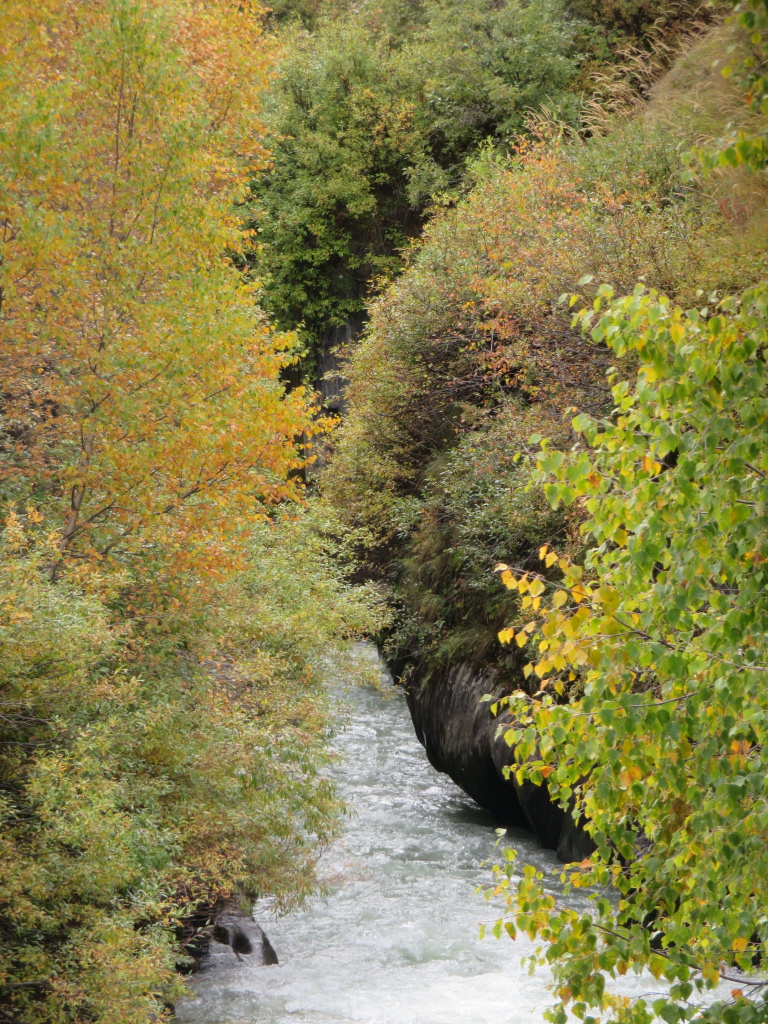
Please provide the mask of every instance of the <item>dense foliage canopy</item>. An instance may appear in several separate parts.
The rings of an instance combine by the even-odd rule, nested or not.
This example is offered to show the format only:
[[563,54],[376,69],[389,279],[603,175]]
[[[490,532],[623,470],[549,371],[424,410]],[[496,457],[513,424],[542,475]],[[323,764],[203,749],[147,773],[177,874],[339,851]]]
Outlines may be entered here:
[[631,44],[647,49],[662,29],[670,33],[708,14],[693,3],[574,3],[552,0],[531,4],[518,0],[386,0],[378,4],[279,5],[283,18],[293,12],[312,30],[296,28],[284,38],[284,51],[265,113],[272,155],[269,171],[255,179],[257,246],[249,257],[263,288],[263,302],[283,328],[301,328],[309,350],[304,366],[310,374],[325,331],[363,313],[374,283],[402,268],[402,247],[417,234],[432,209],[461,190],[467,162],[486,139],[502,149],[515,146],[533,111],[542,109],[572,126],[578,126],[590,71],[615,59],[618,51]]
[[[203,921],[224,901],[248,902],[267,892],[288,906],[314,890],[317,849],[335,833],[339,805],[325,774],[328,717],[321,675],[335,643],[373,628],[371,595],[346,586],[317,517],[300,516],[297,439],[323,427],[301,389],[287,396],[279,375],[291,358],[296,340],[273,331],[232,260],[245,242],[231,203],[243,197],[245,177],[265,161],[257,106],[271,58],[250,5],[166,0],[113,0],[85,3],[4,3],[0,53],[0,371],[2,375],[0,685],[0,1018],[17,1022],[108,1021],[123,1024],[159,1019],[175,992],[193,917]],[[305,610],[317,603],[325,610],[321,621]]]

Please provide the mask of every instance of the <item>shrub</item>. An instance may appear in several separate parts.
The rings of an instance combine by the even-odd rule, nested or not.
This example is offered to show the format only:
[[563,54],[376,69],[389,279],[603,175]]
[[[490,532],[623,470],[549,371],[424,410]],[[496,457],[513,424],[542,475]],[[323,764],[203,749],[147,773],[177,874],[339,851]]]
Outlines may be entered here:
[[[647,108],[632,119],[615,121],[613,133],[585,141],[554,135],[538,144],[522,143],[518,155],[505,161],[488,148],[469,167],[473,188],[465,199],[442,211],[426,228],[423,240],[409,249],[405,272],[370,307],[370,324],[348,365],[350,413],[341,430],[326,487],[346,520],[369,534],[363,557],[368,569],[395,584],[395,601],[402,605],[403,624],[389,644],[393,658],[399,642],[419,670],[450,664],[462,648],[478,659],[504,660],[489,635],[496,605],[485,596],[492,559],[506,560],[498,546],[500,534],[490,528],[483,542],[474,538],[467,518],[471,500],[485,501],[483,445],[494,452],[524,453],[526,431],[561,437],[563,415],[570,406],[597,412],[608,399],[604,376],[609,356],[605,349],[590,348],[571,327],[569,313],[557,300],[581,279],[587,296],[597,280],[626,292],[642,279],[688,305],[701,300],[701,288],[717,290],[759,279],[766,266],[765,236],[759,230],[766,197],[756,189],[745,221],[733,217],[731,204],[742,185],[731,176],[702,185],[685,177],[681,155],[696,131],[692,96],[709,119],[716,105],[708,92],[723,93],[718,69],[709,67],[671,99],[663,84]],[[508,477],[509,549],[524,558],[516,500],[516,476]],[[679,77],[700,64],[696,53],[710,54],[721,48],[731,29],[719,29],[672,72]],[[529,556],[542,544],[541,525],[561,536],[566,524],[529,514],[527,521]],[[488,545],[484,559],[471,554],[475,545]],[[452,466],[444,487],[437,485],[445,466]],[[460,457],[464,450],[479,452],[474,460]]]

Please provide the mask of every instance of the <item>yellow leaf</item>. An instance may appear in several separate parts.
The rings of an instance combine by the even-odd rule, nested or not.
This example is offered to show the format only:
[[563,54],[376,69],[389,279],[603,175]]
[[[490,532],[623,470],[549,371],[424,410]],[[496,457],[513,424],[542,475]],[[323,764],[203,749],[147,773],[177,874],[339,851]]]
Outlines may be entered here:
[[551,567],[555,563],[558,561],[558,557],[554,552],[550,552],[545,559],[545,564],[547,568]]
[[683,339],[685,334],[685,330],[682,324],[678,323],[675,323],[670,326],[669,331],[671,337],[675,344],[679,344]]
[[501,575],[501,579],[506,588],[512,590],[517,589],[518,584],[513,574],[509,569],[505,569]]
[[544,583],[538,578],[532,581],[529,588],[532,597],[538,597],[544,593],[545,587]]
[[[526,679],[530,676],[533,670],[533,666],[530,664],[526,664],[523,669],[524,675]],[[519,636],[518,641],[519,643]]]
[[745,938],[742,937],[734,939],[732,949],[737,952],[742,952],[746,949],[749,941]]
[[499,642],[503,644],[507,644],[511,642],[515,635],[514,629],[509,628],[501,630],[498,634],[498,638]]
[[544,560],[548,550],[548,545],[545,544],[540,547],[538,555],[540,560]]
[[563,590],[558,590],[554,595],[552,603],[557,608],[562,607],[566,603],[567,599],[567,593]]
[[632,781],[639,781],[642,777],[642,770],[637,766],[631,766],[622,772],[621,773],[620,778],[625,785],[629,785]]
[[718,966],[712,963],[708,963],[703,968],[701,972],[705,979],[712,984],[717,984],[720,979],[720,974]]
[[516,642],[521,649],[526,644],[528,640],[528,635],[524,632],[518,632],[515,637]]

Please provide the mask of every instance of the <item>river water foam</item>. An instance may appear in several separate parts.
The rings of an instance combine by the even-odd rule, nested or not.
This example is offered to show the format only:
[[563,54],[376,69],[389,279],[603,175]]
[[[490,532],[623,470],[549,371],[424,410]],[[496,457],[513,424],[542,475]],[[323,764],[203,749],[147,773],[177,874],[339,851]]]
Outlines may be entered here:
[[[341,757],[335,769],[342,794],[352,810],[341,840],[323,858],[323,874],[335,877],[331,894],[286,917],[271,920],[257,909],[257,916],[281,959],[279,966],[235,969],[198,976],[190,985],[192,997],[177,1006],[178,1022],[203,1024],[516,1024],[541,1021],[543,1008],[551,1002],[543,972],[531,976],[519,961],[531,948],[526,940],[479,938],[479,924],[496,916],[476,887],[490,883],[489,869],[481,864],[498,856],[493,821],[446,777],[434,772],[414,734],[406,705],[400,694],[385,695],[370,688],[345,693],[350,725],[336,739]],[[507,837],[518,850],[518,864],[533,863],[550,873],[559,866],[554,854],[540,850],[531,836],[521,832]]]

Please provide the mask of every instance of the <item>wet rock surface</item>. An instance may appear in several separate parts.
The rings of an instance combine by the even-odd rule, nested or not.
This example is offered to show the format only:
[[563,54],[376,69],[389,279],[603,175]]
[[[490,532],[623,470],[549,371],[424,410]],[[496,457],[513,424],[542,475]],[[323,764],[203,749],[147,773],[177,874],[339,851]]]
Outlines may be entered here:
[[537,786],[530,782],[518,783],[514,776],[505,778],[504,768],[514,762],[514,752],[498,732],[503,719],[492,717],[489,702],[480,701],[484,694],[502,696],[504,691],[493,668],[479,673],[465,664],[453,667],[440,679],[434,679],[425,684],[411,684],[407,689],[407,700],[416,733],[435,769],[446,774],[480,805],[492,813],[500,825],[523,827],[531,830],[543,848],[554,850],[563,862],[582,860],[594,850],[594,843],[589,836],[571,817],[551,800],[545,784]]
[[225,908],[211,915],[208,926],[200,930],[186,947],[188,952],[194,959],[193,973],[230,968],[240,965],[251,967],[260,967],[278,964],[278,957],[267,936],[249,913],[239,909]]
[[278,964],[278,958],[267,936],[251,916],[244,912],[227,911],[217,917],[207,957],[203,964],[203,969],[218,964],[230,966],[233,960],[252,966],[266,966]]

